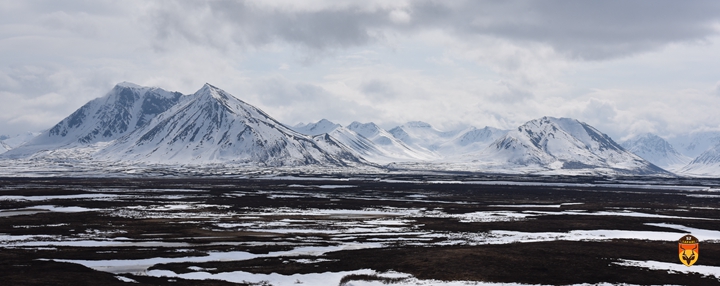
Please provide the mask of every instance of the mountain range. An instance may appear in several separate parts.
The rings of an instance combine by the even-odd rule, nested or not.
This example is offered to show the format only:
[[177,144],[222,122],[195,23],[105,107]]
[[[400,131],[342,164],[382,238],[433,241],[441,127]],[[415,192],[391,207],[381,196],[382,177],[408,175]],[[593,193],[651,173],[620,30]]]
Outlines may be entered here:
[[[325,119],[313,123],[290,126],[281,123],[261,110],[214,86],[206,84],[195,93],[186,95],[153,87],[143,87],[129,83],[120,83],[104,96],[90,101],[51,128],[30,139],[15,140],[13,145],[6,143],[10,138],[0,139],[0,159],[70,159],[103,162],[132,162],[171,164],[236,164],[256,166],[329,166],[352,167],[364,166],[381,167],[386,164],[430,164],[462,166],[468,170],[482,171],[569,174],[590,174],[671,175],[664,169],[693,174],[720,173],[720,147],[711,148],[714,141],[720,141],[720,134],[700,134],[679,143],[679,151],[663,138],[652,134],[645,134],[619,144],[592,126],[574,119],[545,117],[529,121],[513,130],[503,130],[490,127],[470,127],[441,132],[426,122],[414,121],[386,130],[373,123],[354,122],[345,127]],[[685,153],[707,148],[693,159]]]

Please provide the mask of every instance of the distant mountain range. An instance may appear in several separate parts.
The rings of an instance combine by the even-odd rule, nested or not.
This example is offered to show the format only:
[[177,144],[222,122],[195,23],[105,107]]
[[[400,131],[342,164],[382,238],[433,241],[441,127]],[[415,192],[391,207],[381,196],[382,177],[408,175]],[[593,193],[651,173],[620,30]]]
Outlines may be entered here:
[[481,162],[494,162],[501,166],[531,167],[535,166],[544,169],[560,170],[564,169],[573,170],[587,170],[605,172],[613,172],[627,174],[659,174],[667,172],[638,156],[627,151],[606,135],[589,125],[571,118],[562,118],[544,117],[526,123],[493,142],[490,146],[479,153],[475,160]]
[[0,135],[0,154],[1,154],[24,144],[28,141],[32,139],[42,132],[25,132],[27,133],[18,134],[14,136],[4,135]]
[[666,140],[654,134],[647,133],[628,140],[622,143],[623,147],[658,166],[678,174],[696,176],[716,176],[720,175],[720,156],[717,152],[720,148],[720,132],[714,131],[708,131],[706,132],[696,132],[685,134]]
[[621,144],[625,149],[651,162],[656,165],[668,170],[674,171],[678,170],[689,163],[693,159],[678,152],[669,142],[654,134],[646,133],[626,141]]
[[426,122],[414,121],[386,130],[373,123],[354,122],[345,127],[325,119],[314,123],[286,126],[257,108],[208,83],[195,93],[186,95],[157,88],[143,87],[129,83],[120,83],[104,96],[89,102],[51,128],[39,134],[0,138],[0,158],[9,159],[87,160],[98,162],[134,162],[172,164],[237,164],[263,167],[292,166],[379,167],[392,163],[395,168],[404,164],[419,166],[460,166],[466,170],[523,173],[584,174],[670,175],[669,170],[682,174],[707,175],[720,174],[720,133],[701,133],[676,139],[673,144],[655,134],[645,134],[619,144],[592,126],[574,119],[545,117],[529,121],[513,130],[503,130],[490,127],[471,127],[441,132]]

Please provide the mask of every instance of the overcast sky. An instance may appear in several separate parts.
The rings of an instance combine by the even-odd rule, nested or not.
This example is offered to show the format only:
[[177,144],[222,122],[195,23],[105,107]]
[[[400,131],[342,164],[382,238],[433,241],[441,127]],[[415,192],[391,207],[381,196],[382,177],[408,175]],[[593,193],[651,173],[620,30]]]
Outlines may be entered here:
[[619,140],[644,132],[654,132],[666,138],[694,130],[720,129],[720,1],[348,1],[266,1],[28,1],[0,0],[0,135],[48,129],[88,101],[106,94],[115,84],[124,81],[192,94],[208,81],[290,125],[324,118],[345,125],[355,121],[377,123],[387,128],[413,120],[427,121],[441,130],[465,125],[513,128],[529,120],[544,116],[571,117],[588,123]]

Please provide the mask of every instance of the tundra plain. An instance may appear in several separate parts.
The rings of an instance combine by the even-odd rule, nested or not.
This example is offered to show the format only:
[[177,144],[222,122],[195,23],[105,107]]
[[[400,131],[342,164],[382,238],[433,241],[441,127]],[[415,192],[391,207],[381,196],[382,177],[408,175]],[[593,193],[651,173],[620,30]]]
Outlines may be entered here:
[[[0,277],[9,285],[291,285],[495,285],[499,283],[571,285],[600,284],[628,284],[717,285],[720,280],[720,181],[708,179],[648,178],[522,177],[463,174],[320,176],[296,175],[234,178],[226,177],[140,178],[0,178]],[[677,241],[686,232],[700,238],[700,257],[696,265],[687,268],[678,260]]]

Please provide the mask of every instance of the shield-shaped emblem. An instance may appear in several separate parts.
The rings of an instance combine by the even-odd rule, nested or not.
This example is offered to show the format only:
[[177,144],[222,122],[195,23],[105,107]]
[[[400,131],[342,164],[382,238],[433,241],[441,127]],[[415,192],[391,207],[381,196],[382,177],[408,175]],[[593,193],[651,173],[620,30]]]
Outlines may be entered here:
[[683,236],[678,242],[679,250],[679,258],[681,262],[685,265],[689,267],[697,261],[699,257],[699,242],[697,238],[693,236],[688,234]]

